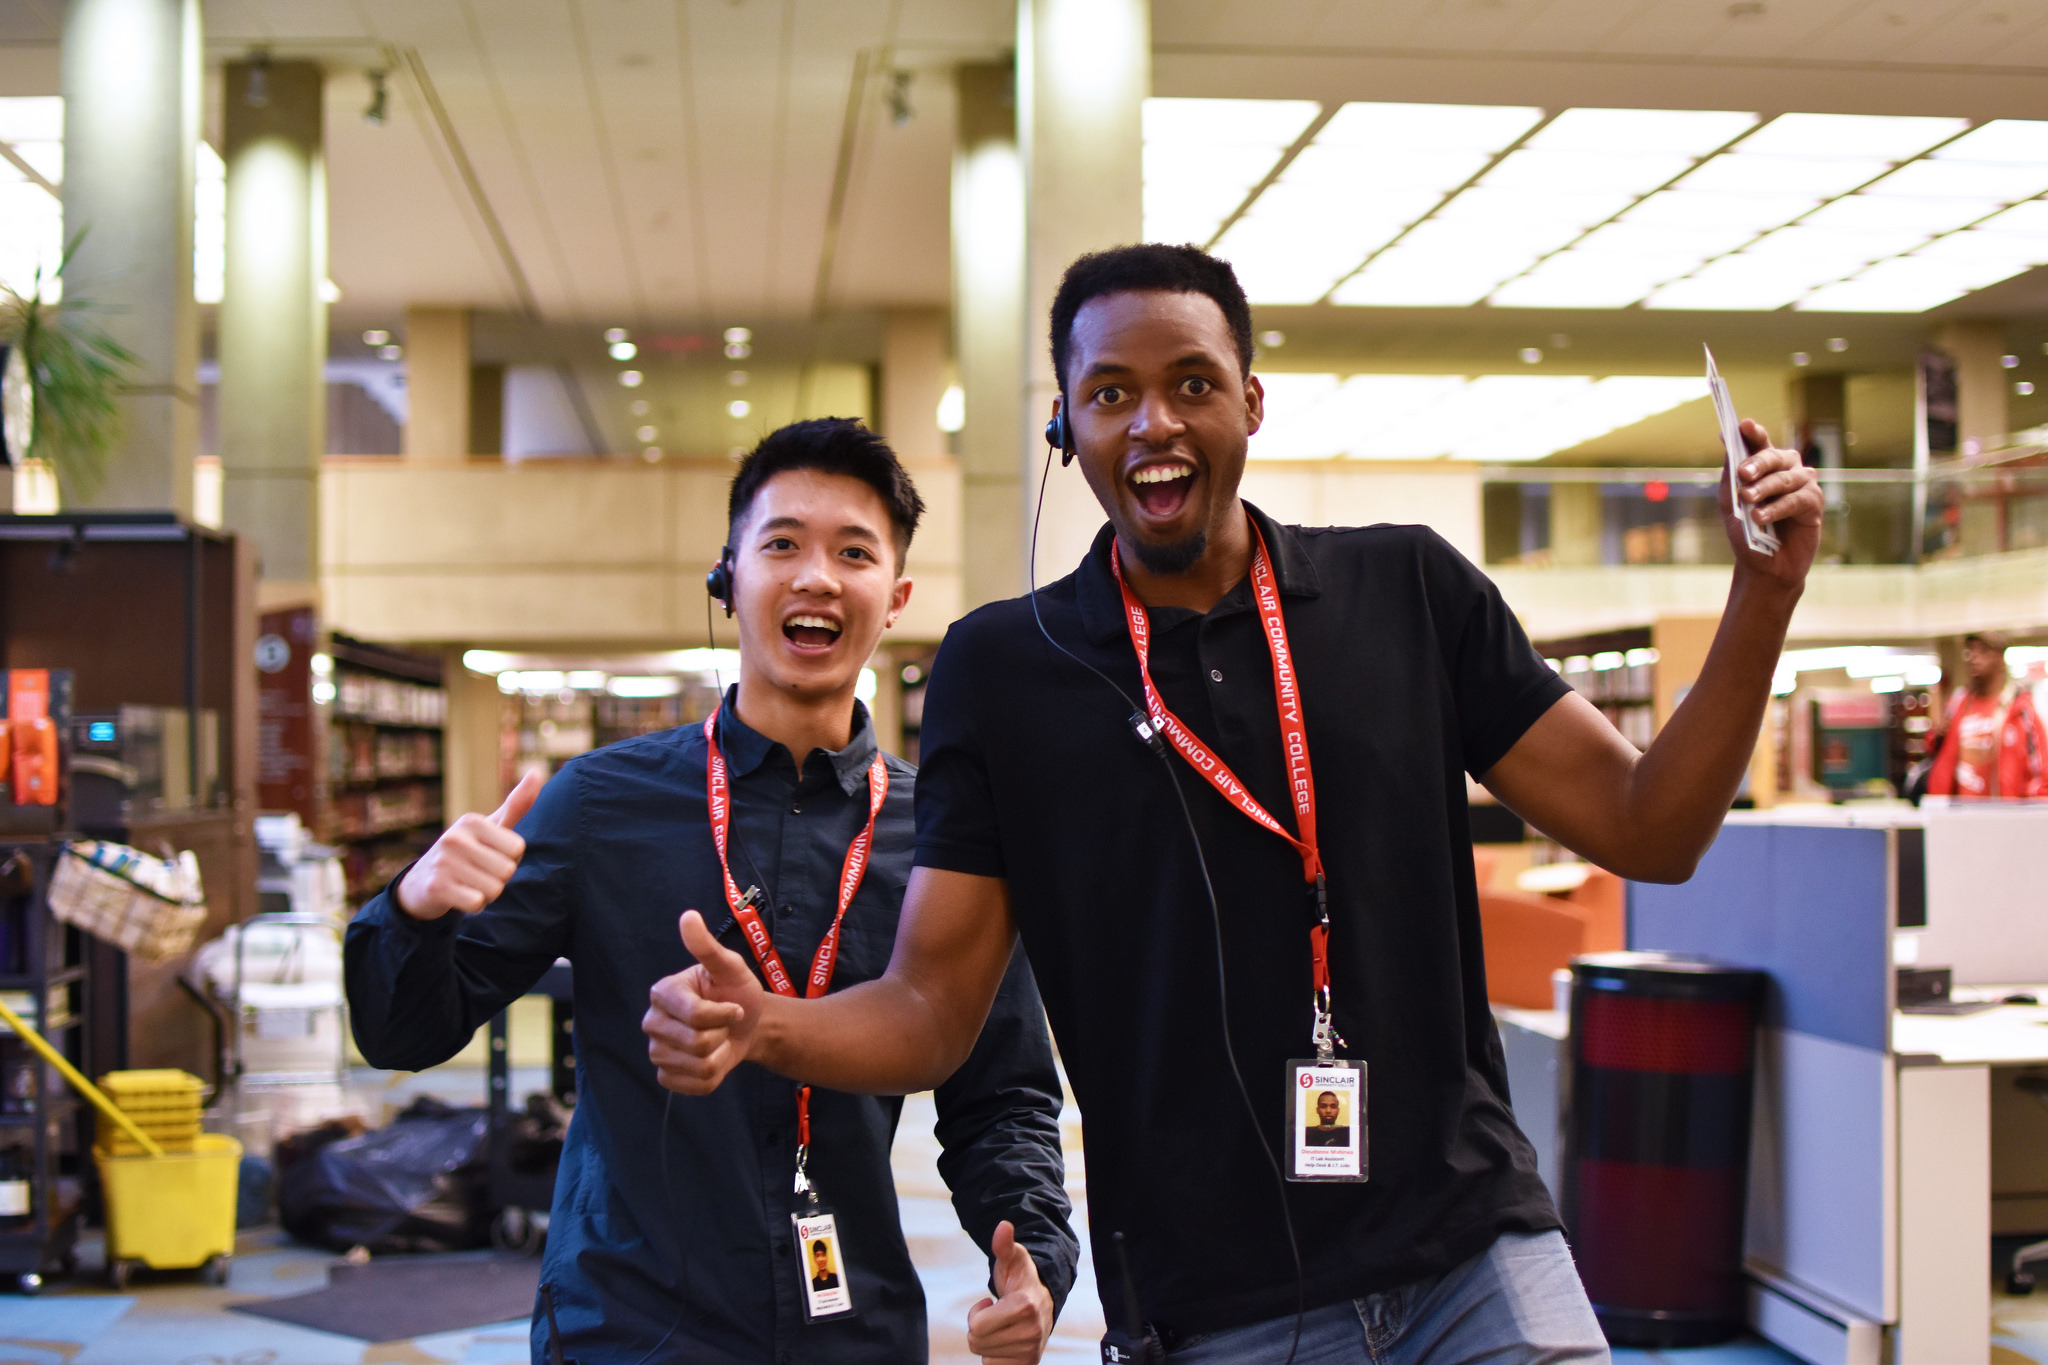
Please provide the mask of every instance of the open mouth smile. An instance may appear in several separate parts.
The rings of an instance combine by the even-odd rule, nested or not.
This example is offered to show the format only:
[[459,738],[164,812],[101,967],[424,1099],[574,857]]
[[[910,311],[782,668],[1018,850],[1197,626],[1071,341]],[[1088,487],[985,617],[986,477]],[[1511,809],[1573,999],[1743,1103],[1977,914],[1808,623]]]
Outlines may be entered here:
[[1175,461],[1144,464],[1128,475],[1128,482],[1141,509],[1149,516],[1163,519],[1173,517],[1184,506],[1191,490],[1196,470],[1192,464]]
[[783,636],[801,649],[812,651],[827,650],[839,640],[843,628],[840,623],[822,615],[799,613],[786,619],[782,628]]

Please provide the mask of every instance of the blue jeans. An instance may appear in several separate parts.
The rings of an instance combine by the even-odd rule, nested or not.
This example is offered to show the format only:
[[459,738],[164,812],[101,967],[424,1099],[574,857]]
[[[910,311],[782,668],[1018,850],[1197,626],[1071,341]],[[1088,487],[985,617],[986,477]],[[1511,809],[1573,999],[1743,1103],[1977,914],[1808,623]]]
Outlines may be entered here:
[[[1458,1365],[1483,1361],[1491,1365],[1551,1365],[1563,1362],[1608,1362],[1609,1352],[1561,1233],[1554,1230],[1536,1234],[1505,1233],[1485,1252],[1444,1275],[1310,1311],[1304,1318],[1296,1365],[1351,1365]],[[1172,1365],[1282,1365],[1293,1339],[1295,1317],[1291,1316],[1192,1337],[1170,1354]]]

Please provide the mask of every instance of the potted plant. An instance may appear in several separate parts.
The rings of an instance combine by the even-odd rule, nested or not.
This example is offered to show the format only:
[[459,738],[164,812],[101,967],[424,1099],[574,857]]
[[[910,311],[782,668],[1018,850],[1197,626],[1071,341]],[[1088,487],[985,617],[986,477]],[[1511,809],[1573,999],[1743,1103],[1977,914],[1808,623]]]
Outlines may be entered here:
[[121,412],[118,401],[137,359],[131,352],[86,320],[96,305],[78,297],[45,298],[48,280],[61,281],[83,234],[69,241],[55,271],[46,276],[40,267],[25,292],[0,282],[0,433],[9,462],[38,464],[54,477],[63,501],[76,502],[93,496],[104,477],[107,453],[119,435]]

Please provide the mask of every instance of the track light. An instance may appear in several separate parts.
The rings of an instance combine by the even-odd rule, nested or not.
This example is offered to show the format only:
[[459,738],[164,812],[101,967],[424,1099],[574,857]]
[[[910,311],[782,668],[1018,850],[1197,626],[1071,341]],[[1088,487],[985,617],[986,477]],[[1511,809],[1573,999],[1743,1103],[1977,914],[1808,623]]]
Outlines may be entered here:
[[267,50],[257,49],[251,53],[248,59],[248,71],[244,96],[246,106],[253,108],[263,108],[269,104],[268,77],[270,56]]
[[372,89],[370,101],[363,112],[364,122],[377,127],[385,126],[388,116],[388,102],[387,71],[375,68],[367,73]]

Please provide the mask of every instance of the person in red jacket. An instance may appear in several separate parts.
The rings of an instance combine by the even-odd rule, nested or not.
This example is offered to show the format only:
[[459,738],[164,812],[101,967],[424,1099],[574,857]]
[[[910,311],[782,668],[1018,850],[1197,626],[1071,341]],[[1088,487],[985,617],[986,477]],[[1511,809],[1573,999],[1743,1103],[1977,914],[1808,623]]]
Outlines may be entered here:
[[2010,683],[2005,663],[2006,640],[2002,634],[1987,632],[1968,634],[1962,643],[1969,685],[1953,692],[1944,723],[1934,742],[1934,759],[1927,786],[1928,794],[1974,799],[2014,799],[2048,797],[2048,736],[2028,690]]

